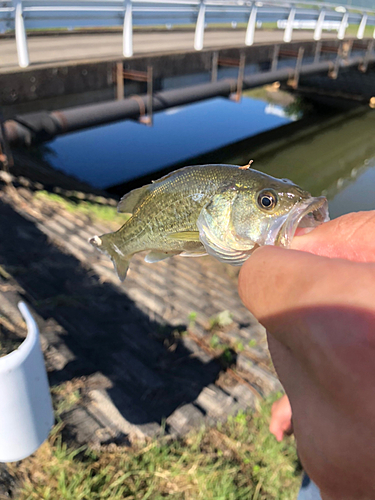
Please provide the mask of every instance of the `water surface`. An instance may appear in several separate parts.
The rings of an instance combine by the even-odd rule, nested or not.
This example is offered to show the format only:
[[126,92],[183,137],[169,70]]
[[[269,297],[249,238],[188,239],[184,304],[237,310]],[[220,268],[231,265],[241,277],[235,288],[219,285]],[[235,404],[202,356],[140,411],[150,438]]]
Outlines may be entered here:
[[278,114],[272,114],[266,111],[268,104],[262,101],[248,98],[243,98],[240,104],[227,99],[216,98],[203,102],[168,110],[154,115],[154,127],[149,127],[129,120],[94,128],[60,137],[49,143],[50,152],[46,157],[54,167],[85,181],[98,188],[104,188],[123,183],[135,178],[166,167],[239,140],[291,122],[291,118]]
[[[289,178],[315,195],[326,195],[329,201],[331,218],[353,211],[375,209],[375,112],[370,110],[366,112],[351,112],[328,120],[325,126],[321,124],[313,129],[303,131],[292,136],[282,144],[270,146],[270,151],[264,150],[254,156],[256,168],[275,176]],[[248,155],[232,156],[230,163],[240,164]]]
[[[260,100],[244,98],[240,104],[225,99],[217,98],[208,101],[166,111],[155,115],[155,127],[147,127],[136,122],[126,121],[99,127],[58,138],[49,144],[48,159],[54,167],[74,175],[96,187],[105,188],[124,183],[151,173],[154,178],[159,178],[158,171],[169,167],[200,163],[226,163],[242,165],[254,158],[254,168],[278,177],[289,178],[315,195],[325,194],[329,200],[331,218],[353,211],[375,209],[375,111],[357,110],[327,118],[311,126],[299,126],[299,122],[291,125],[292,120],[280,106],[275,108]],[[265,144],[259,140],[260,134],[273,129],[272,141]],[[285,133],[287,127],[294,127],[293,132]]]

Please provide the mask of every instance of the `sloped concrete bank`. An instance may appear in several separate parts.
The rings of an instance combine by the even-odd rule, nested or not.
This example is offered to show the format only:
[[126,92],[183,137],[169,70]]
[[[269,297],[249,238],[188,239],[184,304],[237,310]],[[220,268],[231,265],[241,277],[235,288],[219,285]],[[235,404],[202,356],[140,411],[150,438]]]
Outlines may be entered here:
[[[58,189],[60,200],[41,193],[42,185],[24,177],[11,177],[12,183],[5,184],[3,175],[0,196],[0,328],[6,326],[22,336],[23,325],[15,304],[22,299],[28,303],[40,327],[43,347],[51,385],[67,382],[78,386],[81,398],[62,415],[67,433],[79,443],[87,443],[95,447],[105,444],[143,438],[163,432],[178,436],[203,423],[209,424],[222,420],[241,409],[254,408],[260,398],[281,388],[270,363],[264,330],[243,306],[238,296],[235,271],[207,257],[195,259],[174,258],[152,265],[144,263],[142,256],[135,256],[125,283],[120,283],[109,260],[95,251],[88,242],[89,237],[114,229],[119,223],[100,221],[87,211],[71,210],[70,199],[113,206],[117,200],[78,190],[73,180],[67,181],[64,189]],[[65,190],[70,181],[71,190]]]

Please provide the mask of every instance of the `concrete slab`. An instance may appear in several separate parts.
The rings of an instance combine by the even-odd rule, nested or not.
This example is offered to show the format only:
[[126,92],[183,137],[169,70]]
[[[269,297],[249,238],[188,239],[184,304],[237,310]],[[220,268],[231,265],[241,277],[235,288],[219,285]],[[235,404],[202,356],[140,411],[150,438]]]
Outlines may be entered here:
[[[228,275],[225,266],[211,259],[173,259],[152,265],[144,264],[142,256],[134,257],[125,286],[120,283],[105,257],[91,252],[86,233],[95,234],[97,229],[86,215],[68,212],[57,204],[33,197],[34,181],[29,181],[29,187],[20,187],[18,178],[12,177],[18,191],[16,196],[6,189],[0,189],[0,264],[10,275],[10,279],[0,278],[0,312],[17,328],[16,304],[22,296],[29,304],[40,328],[43,348],[51,384],[79,383],[82,398],[62,417],[72,438],[95,447],[112,442],[121,442],[125,439],[139,439],[160,434],[164,420],[167,425],[165,432],[175,435],[184,435],[190,428],[223,420],[241,409],[254,408],[258,398],[274,389],[277,381],[264,359],[268,359],[267,346],[258,340],[265,337],[265,331],[245,309],[237,295],[235,278]],[[209,317],[220,312],[222,307],[247,318],[249,335],[243,339],[244,325],[235,319],[231,325],[215,330],[209,327]],[[238,338],[243,340],[240,371],[235,373],[235,358],[232,368],[226,371],[220,356],[225,346],[235,346]],[[213,304],[217,291],[224,291],[229,303],[222,302],[219,309]],[[261,357],[247,343],[252,339],[258,341]],[[210,341],[215,332],[220,338],[220,346],[212,347]],[[201,301],[190,307],[192,295],[199,295]],[[187,319],[193,310],[198,320]],[[190,279],[194,280],[195,286],[192,291]],[[79,198],[91,195],[81,192]],[[108,223],[107,231],[114,228]]]

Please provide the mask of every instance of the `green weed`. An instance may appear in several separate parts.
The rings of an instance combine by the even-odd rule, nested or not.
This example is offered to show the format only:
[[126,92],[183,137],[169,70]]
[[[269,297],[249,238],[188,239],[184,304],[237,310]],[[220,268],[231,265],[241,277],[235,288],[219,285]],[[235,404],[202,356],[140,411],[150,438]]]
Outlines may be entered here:
[[228,326],[233,323],[233,316],[231,312],[227,310],[224,310],[209,319],[209,329],[211,330],[215,328],[215,327],[222,328]]
[[104,500],[145,499],[160,500],[169,496],[174,499],[189,500],[209,499],[220,500],[289,500],[295,499],[300,480],[300,473],[293,438],[289,438],[283,443],[278,443],[268,430],[271,401],[262,404],[257,414],[241,412],[213,428],[203,428],[190,434],[186,438],[173,441],[163,438],[151,441],[145,445],[135,445],[130,448],[120,447],[95,453],[85,448],[71,449],[56,434],[31,457],[17,464],[17,474],[23,478],[23,487],[18,500]]
[[126,214],[119,214],[114,206],[102,204],[80,199],[76,197],[64,197],[58,194],[52,193],[45,191],[39,191],[35,194],[35,198],[47,202],[58,203],[62,208],[71,213],[78,213],[83,214],[89,217],[93,220],[117,222],[122,224],[130,217]]

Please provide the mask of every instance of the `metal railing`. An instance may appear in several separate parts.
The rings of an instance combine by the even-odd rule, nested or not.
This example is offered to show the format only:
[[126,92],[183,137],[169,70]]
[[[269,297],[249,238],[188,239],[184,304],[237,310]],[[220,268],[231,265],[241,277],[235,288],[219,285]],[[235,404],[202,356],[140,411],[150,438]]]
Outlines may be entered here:
[[195,24],[194,50],[202,50],[204,43],[204,33],[207,25],[230,24],[234,27],[239,23],[246,23],[245,45],[250,46],[254,43],[255,30],[265,23],[278,22],[278,27],[284,29],[283,42],[291,42],[294,29],[313,29],[313,40],[320,40],[324,29],[337,29],[337,38],[342,40],[349,25],[358,25],[356,37],[362,39],[367,25],[375,26],[375,10],[358,7],[311,1],[284,1],[270,0],[262,1],[234,0],[14,0],[5,0],[0,2],[0,31],[15,30],[19,66],[28,67],[29,59],[26,29],[64,28],[69,30],[78,27],[123,26],[123,55],[130,58],[133,54],[133,27],[163,25],[170,29],[174,25]]

